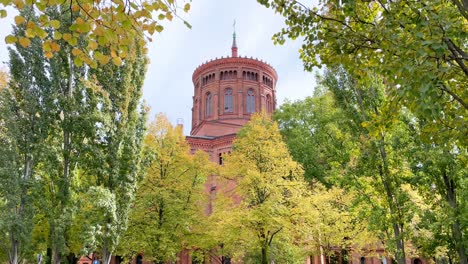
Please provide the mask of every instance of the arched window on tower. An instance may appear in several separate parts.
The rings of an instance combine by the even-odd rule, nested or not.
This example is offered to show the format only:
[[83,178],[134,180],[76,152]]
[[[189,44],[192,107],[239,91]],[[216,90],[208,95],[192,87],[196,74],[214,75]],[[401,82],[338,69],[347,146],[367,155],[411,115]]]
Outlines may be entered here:
[[212,115],[212,96],[210,92],[209,91],[206,95],[205,108],[205,116],[208,117]]
[[249,89],[247,92],[247,113],[251,113],[255,112],[255,95],[253,89]]
[[269,113],[271,113],[273,110],[271,96],[272,95],[268,94],[266,96],[266,111]]
[[231,88],[227,88],[225,91],[224,96],[224,111],[227,112],[233,112],[233,90]]

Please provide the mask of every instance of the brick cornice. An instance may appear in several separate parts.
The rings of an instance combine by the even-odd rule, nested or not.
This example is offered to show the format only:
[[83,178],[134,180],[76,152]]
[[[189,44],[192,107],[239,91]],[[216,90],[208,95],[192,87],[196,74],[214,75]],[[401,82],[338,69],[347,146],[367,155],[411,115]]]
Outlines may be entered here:
[[212,149],[217,147],[226,146],[232,146],[232,144],[235,138],[236,138],[236,134],[228,134],[230,135],[226,135],[215,137],[210,138],[206,137],[188,136],[186,137],[186,141],[189,143],[192,148],[199,149]]
[[276,82],[278,77],[275,69],[270,65],[260,60],[252,58],[242,57],[228,57],[224,58],[221,58],[208,61],[197,67],[192,76],[192,80],[194,84],[199,75],[207,71],[214,70],[218,67],[223,67],[227,66],[232,67],[245,66],[249,66],[253,68],[260,69],[272,75]]

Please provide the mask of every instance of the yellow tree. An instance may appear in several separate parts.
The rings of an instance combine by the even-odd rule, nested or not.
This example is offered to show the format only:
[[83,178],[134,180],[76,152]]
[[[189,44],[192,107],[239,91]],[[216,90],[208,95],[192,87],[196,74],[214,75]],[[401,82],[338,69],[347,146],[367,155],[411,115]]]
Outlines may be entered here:
[[240,132],[233,146],[233,152],[225,158],[225,165],[222,169],[222,176],[237,182],[237,186],[234,191],[234,196],[241,197],[241,201],[237,202],[233,199],[231,204],[224,209],[215,207],[215,215],[223,221],[218,221],[218,226],[224,237],[221,241],[224,247],[232,249],[230,253],[235,257],[242,258],[244,262],[252,262],[265,264],[274,261],[282,262],[281,257],[290,262],[303,262],[304,258],[303,251],[297,246],[301,236],[301,230],[305,222],[305,213],[303,204],[306,200],[306,185],[303,179],[303,171],[300,165],[292,159],[285,144],[282,140],[277,124],[269,119],[266,113],[253,115],[251,120]]
[[2,70],[0,70],[0,91],[7,86],[9,79],[8,73]]
[[130,256],[136,252],[144,252],[146,257],[158,262],[174,261],[180,251],[191,246],[189,241],[197,241],[192,237],[197,235],[191,230],[196,230],[199,219],[203,218],[204,192],[203,186],[206,180],[206,176],[210,171],[210,162],[207,154],[200,151],[191,156],[189,146],[182,133],[181,127],[173,127],[164,115],[158,115],[149,128],[148,134],[145,139],[146,151],[146,156],[149,162],[146,176],[139,185],[134,205],[130,214],[129,227],[127,233],[120,251],[125,255]]

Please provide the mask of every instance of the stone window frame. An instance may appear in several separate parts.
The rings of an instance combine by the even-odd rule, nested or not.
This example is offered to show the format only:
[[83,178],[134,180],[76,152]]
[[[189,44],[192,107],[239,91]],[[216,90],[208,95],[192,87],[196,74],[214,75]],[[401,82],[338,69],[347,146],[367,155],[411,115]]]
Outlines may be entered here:
[[[227,113],[233,113],[234,111],[234,91],[232,88],[228,87],[224,89],[224,112]],[[230,92],[229,94],[227,93]]]
[[253,88],[249,88],[248,90],[247,88],[246,101],[246,111],[249,115],[250,114],[255,112],[255,92]]
[[268,113],[272,113],[273,111],[273,109],[272,98],[270,94],[267,94],[266,97],[266,110]]
[[211,93],[212,92],[207,92],[205,96],[205,116],[208,117],[212,116],[213,113],[212,108],[212,103],[213,97]]

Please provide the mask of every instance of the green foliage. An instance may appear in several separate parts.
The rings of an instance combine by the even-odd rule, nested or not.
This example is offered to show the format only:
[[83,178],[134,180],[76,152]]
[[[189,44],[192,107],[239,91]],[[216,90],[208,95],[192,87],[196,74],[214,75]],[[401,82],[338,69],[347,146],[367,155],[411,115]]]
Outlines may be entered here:
[[[2,132],[2,148],[8,155],[2,156],[0,169],[5,175],[0,198],[12,202],[9,209],[22,208],[30,211],[17,214],[1,214],[0,218],[9,216],[14,222],[2,226],[3,235],[6,228],[13,228],[13,223],[22,228],[14,228],[19,232],[9,234],[17,236],[19,252],[21,258],[35,259],[37,253],[48,254],[48,260],[58,263],[74,255],[98,248],[103,250],[103,256],[110,256],[119,242],[119,236],[126,230],[127,216],[137,180],[141,175],[140,163],[141,157],[140,153],[145,126],[145,109],[139,102],[147,62],[140,46],[134,46],[123,61],[124,65],[120,67],[110,64],[95,70],[73,65],[73,49],[85,44],[83,39],[73,47],[66,41],[58,40],[59,49],[55,56],[48,58],[43,50],[45,42],[34,37],[27,49],[17,43],[16,49],[10,51],[10,65],[11,79],[9,88],[2,89],[1,102],[2,118],[5,128]],[[55,17],[63,26],[70,22],[69,13],[60,14],[58,10],[48,9],[50,17]],[[20,38],[28,34],[27,27],[20,23],[13,33]],[[20,14],[32,21],[39,20],[28,8]],[[89,195],[96,197],[91,201]]]
[[[387,122],[388,118],[383,110],[387,99],[380,80],[376,77],[370,87],[359,86],[349,74],[341,68],[326,70],[321,82],[325,91],[319,92],[316,97],[282,107],[275,116],[279,120],[285,139],[294,155],[304,163],[304,167],[312,169],[313,174],[327,176],[326,181],[321,177],[312,177],[312,182],[319,180],[329,185],[333,185],[359,195],[352,196],[354,201],[349,210],[354,210],[355,217],[368,220],[369,228],[389,242],[389,251],[404,253],[404,241],[409,235],[409,231],[404,229],[404,224],[411,215],[412,207],[406,191],[402,189],[412,176],[409,166],[402,152],[411,147],[408,125],[398,119]],[[297,147],[308,154],[311,158],[304,159],[305,155],[297,151]],[[298,134],[302,135],[300,139],[294,138]],[[398,113],[393,113],[393,117],[398,117]],[[302,144],[306,145],[310,150],[305,149]]]
[[[35,164],[41,161],[49,126],[47,122],[50,107],[42,101],[52,98],[46,91],[50,91],[50,84],[43,70],[46,66],[42,59],[40,42],[33,41],[29,50],[17,45],[16,50],[10,50],[10,80],[9,85],[0,90],[0,121],[1,125],[0,134],[0,151],[3,153],[0,158],[0,198],[2,206],[0,217],[0,230],[5,250],[8,254],[8,261],[15,264],[24,259],[35,258],[27,251],[30,244],[33,225],[33,200],[37,181],[35,168]],[[15,34],[19,35],[24,33],[24,28],[15,28]]]
[[155,120],[150,126],[145,141],[145,152],[149,160],[146,176],[139,182],[135,202],[131,209],[129,227],[123,239],[127,242],[120,246],[120,252],[127,257],[134,257],[135,252],[145,252],[145,258],[157,261],[174,261],[181,250],[190,248],[198,242],[199,235],[196,230],[207,228],[203,224],[203,205],[205,205],[203,184],[211,170],[207,154],[203,152],[197,152],[193,155],[189,154],[190,148],[183,135],[180,127],[173,127],[164,116],[158,115]]
[[251,120],[239,133],[233,147],[233,152],[225,157],[225,164],[220,173],[228,180],[225,186],[229,186],[229,180],[234,182],[238,185],[231,191],[219,191],[218,202],[214,209],[213,221],[217,226],[219,243],[223,245],[226,254],[246,263],[266,263],[273,259],[280,261],[281,257],[287,258],[289,263],[301,262],[304,258],[304,251],[298,245],[301,240],[301,224],[306,216],[305,205],[307,196],[306,185],[302,178],[302,168],[297,162],[293,161],[281,137],[277,124],[273,122],[264,113],[252,116]]
[[280,107],[274,114],[274,118],[279,124],[284,139],[294,159],[302,165],[305,171],[305,178],[309,181],[319,181],[327,186],[331,186],[341,174],[344,166],[352,154],[353,147],[355,147],[347,128],[347,121],[341,109],[335,107],[333,98],[331,94],[327,92],[326,94],[306,98],[301,101],[291,102],[287,102]]
[[274,9],[286,18],[287,27],[273,37],[276,43],[284,43],[286,36],[293,39],[303,36],[304,40],[300,55],[306,69],[311,71],[314,66],[326,65],[331,66],[342,65],[355,79],[359,85],[368,86],[376,74],[385,80],[389,97],[387,113],[390,114],[402,105],[410,109],[417,118],[428,121],[425,125],[426,138],[436,137],[442,142],[446,140],[457,140],[466,146],[466,136],[467,92],[468,74],[466,45],[467,41],[466,6],[453,4],[460,1],[430,0],[414,2],[402,0],[396,1],[366,1],[362,0],[350,1],[320,0],[318,6],[309,6],[298,1],[272,0],[258,0],[263,4]]

